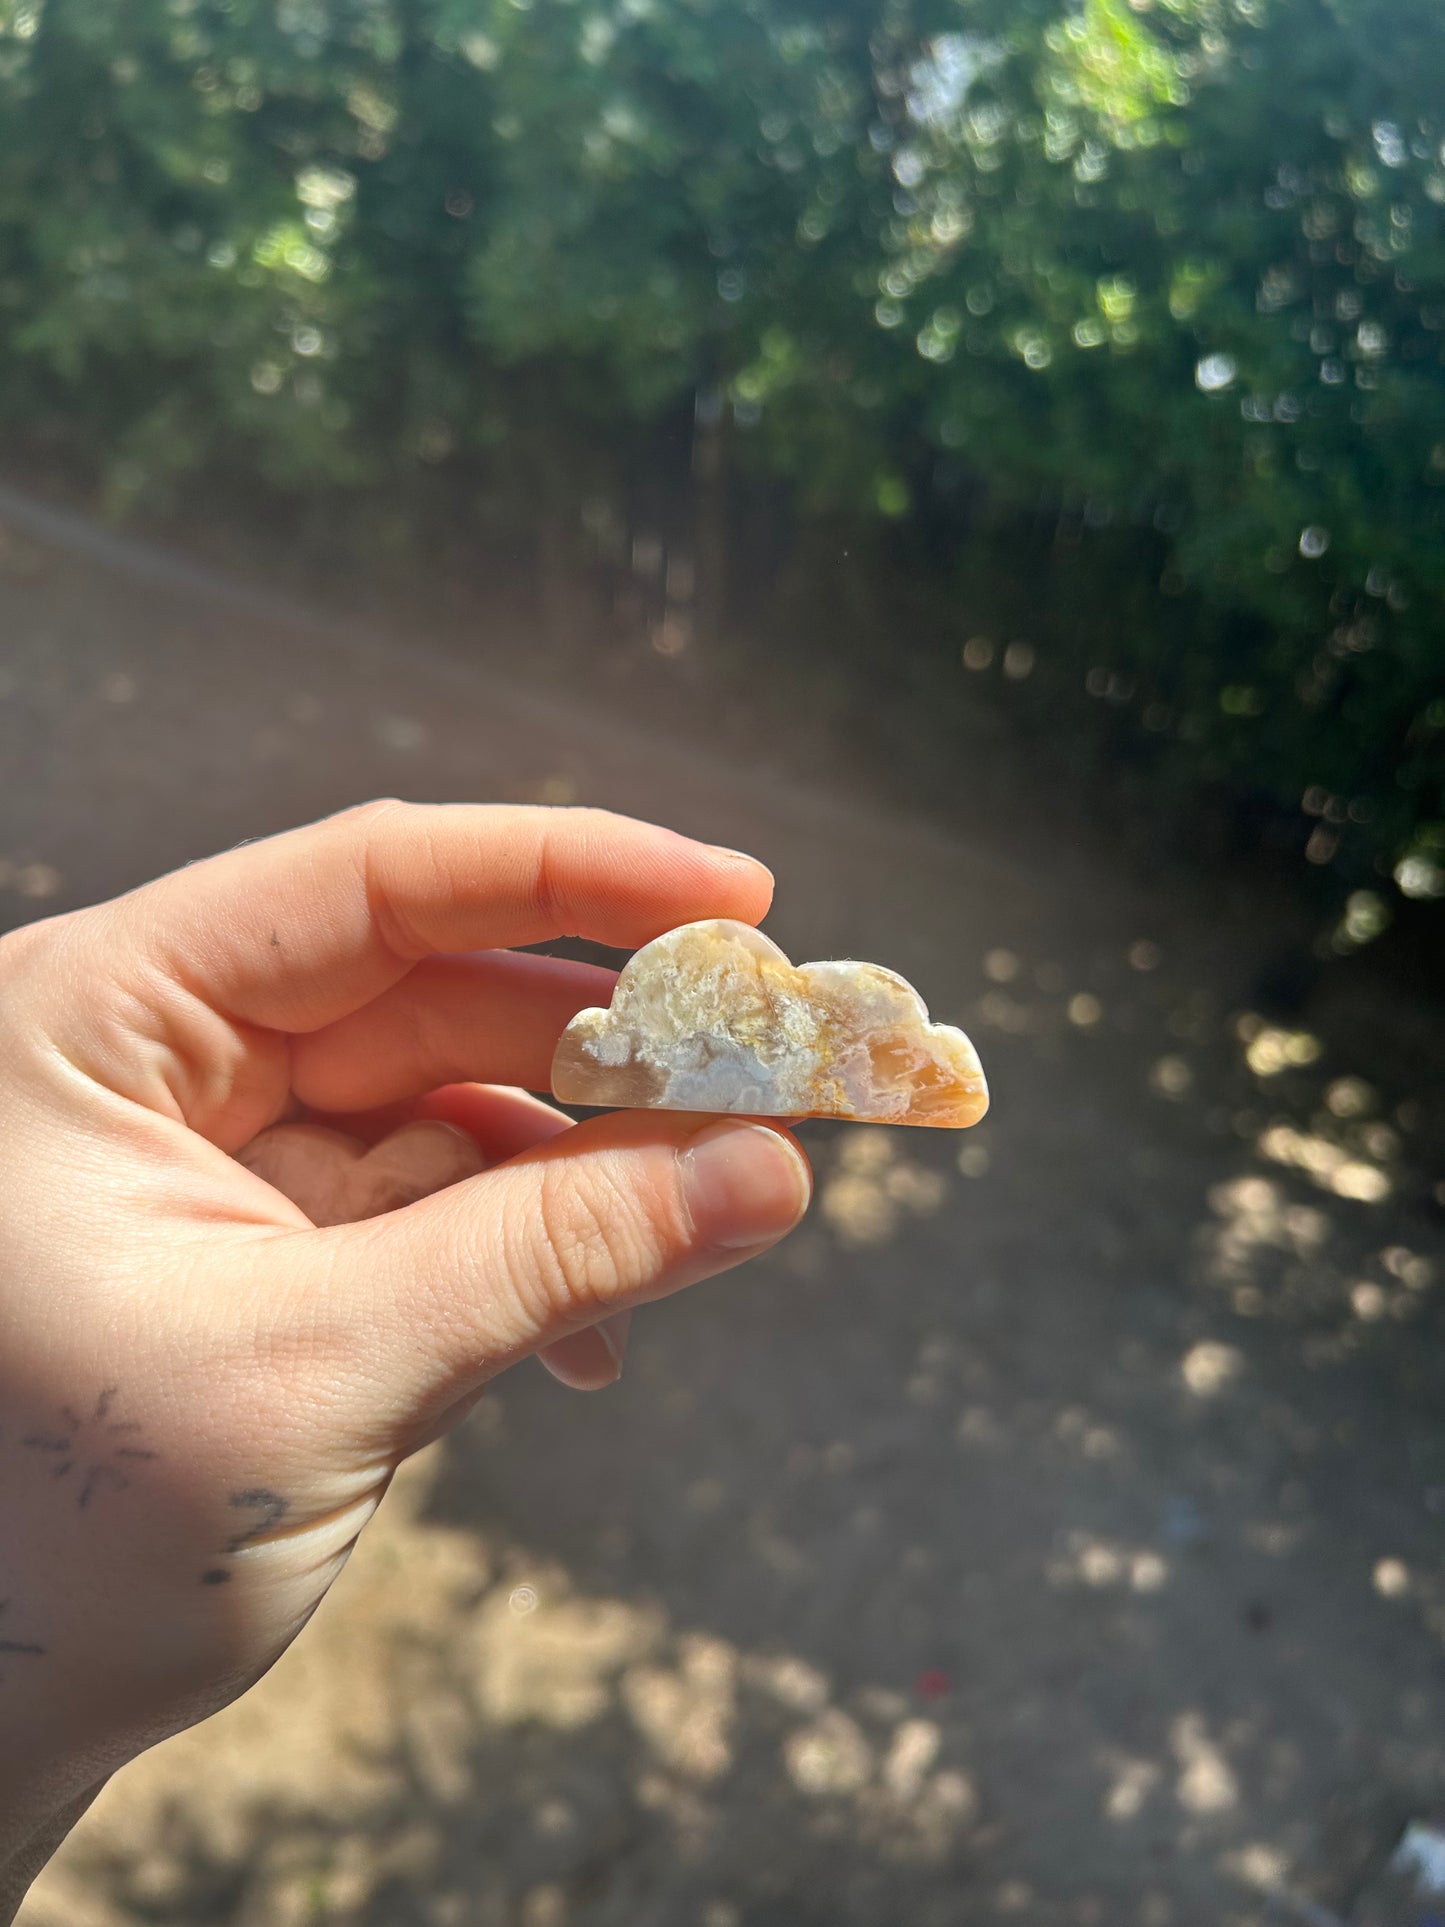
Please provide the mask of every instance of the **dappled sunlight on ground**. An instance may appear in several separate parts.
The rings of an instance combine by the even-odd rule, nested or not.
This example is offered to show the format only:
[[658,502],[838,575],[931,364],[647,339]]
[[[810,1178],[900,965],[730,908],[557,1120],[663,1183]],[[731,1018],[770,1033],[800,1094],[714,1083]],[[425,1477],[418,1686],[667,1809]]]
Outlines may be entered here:
[[[957,1735],[911,1710],[910,1697],[877,1685],[839,1689],[807,1660],[676,1627],[658,1607],[580,1593],[558,1566],[514,1551],[497,1561],[477,1535],[432,1525],[424,1517],[444,1448],[433,1448],[401,1473],[380,1524],[367,1535],[313,1638],[295,1647],[260,1688],[201,1731],[178,1739],[115,1782],[26,1913],[28,1926],[194,1918],[191,1908],[227,1891],[244,1921],[393,1920],[385,1895],[398,1877],[416,1885],[424,1919],[574,1921],[576,1864],[596,1849],[588,1834],[601,1810],[612,1837],[659,1833],[670,1855],[696,1867],[703,1917],[725,1917],[741,1844],[790,1830],[890,1864],[940,1865],[978,1826],[978,1796]],[[464,1894],[448,1890],[445,1863],[476,1827],[491,1839],[522,1834],[529,1844]],[[735,1782],[744,1748],[757,1799],[739,1799]],[[529,1885],[513,1883],[519,1856],[540,1876]]]
[[[196,643],[192,620],[72,575],[11,667],[0,738],[20,771],[0,838],[0,908],[15,921],[373,791],[606,803],[759,851],[780,879],[770,930],[793,955],[871,955],[898,968],[980,1047],[995,1104],[969,1133],[804,1125],[818,1181],[812,1220],[766,1261],[638,1316],[621,1385],[591,1400],[565,1394],[531,1366],[505,1377],[452,1439],[407,1470],[309,1634],[252,1696],[118,1778],[40,1885],[26,1927],[412,1927],[958,1927],[1261,1927],[1309,1903],[1344,1917],[1407,1820],[1445,1804],[1445,1250],[1421,1125],[1423,1100],[1302,1017],[1277,1022],[1254,1009],[1240,955],[1261,938],[1257,905],[1226,918],[1195,884],[1137,889],[1099,847],[1030,817],[1026,784],[997,833],[891,816],[841,763],[832,789],[735,768],[641,720],[480,687],[472,661],[369,658],[365,674],[298,676],[295,639],[249,617]],[[65,782],[30,752],[47,703],[65,720]],[[987,793],[1014,795],[1017,763]]]
[[819,1191],[819,1208],[824,1219],[845,1244],[865,1246],[889,1241],[910,1214],[925,1215],[941,1208],[949,1189],[946,1173],[913,1160],[894,1142],[899,1133],[878,1127],[856,1127],[841,1144]]

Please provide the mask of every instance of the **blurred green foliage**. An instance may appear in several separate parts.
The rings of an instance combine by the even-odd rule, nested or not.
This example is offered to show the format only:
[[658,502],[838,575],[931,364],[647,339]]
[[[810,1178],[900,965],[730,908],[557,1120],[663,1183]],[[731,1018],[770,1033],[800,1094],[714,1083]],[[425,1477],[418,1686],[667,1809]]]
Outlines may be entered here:
[[1311,858],[1386,871],[1414,896],[1445,893],[1445,45],[1437,0],[0,0],[0,417],[12,441],[93,451],[117,506],[209,471],[249,475],[285,492],[348,491],[385,501],[398,526],[421,520],[437,473],[490,523],[577,518],[617,491],[619,454],[683,410],[726,438],[735,470],[782,478],[803,521],[927,528],[941,588],[950,589],[950,529],[1047,514],[1098,563],[1080,577],[1103,611],[1037,639],[1058,674],[1132,715],[1167,780],[1243,783],[1315,818]]

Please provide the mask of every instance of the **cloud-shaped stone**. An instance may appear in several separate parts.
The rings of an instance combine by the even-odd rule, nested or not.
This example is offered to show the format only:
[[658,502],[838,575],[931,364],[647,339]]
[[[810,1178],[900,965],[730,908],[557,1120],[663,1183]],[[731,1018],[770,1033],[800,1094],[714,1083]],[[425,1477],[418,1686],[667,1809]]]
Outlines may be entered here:
[[552,1092],[566,1104],[798,1117],[825,1116],[889,1123],[957,1127],[975,1124],[988,1108],[987,1086],[976,1052],[961,1030],[931,1023],[919,994],[898,974],[867,962],[831,961],[793,966],[779,947],[750,926],[726,919],[682,925],[638,950],[618,977],[610,1007],[581,1010],[559,1040],[552,1068]]

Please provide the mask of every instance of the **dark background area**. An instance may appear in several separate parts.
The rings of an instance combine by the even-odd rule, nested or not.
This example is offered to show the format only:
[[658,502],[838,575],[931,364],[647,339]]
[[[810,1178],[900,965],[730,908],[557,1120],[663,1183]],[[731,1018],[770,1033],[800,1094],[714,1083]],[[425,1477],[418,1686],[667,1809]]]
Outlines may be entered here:
[[506,573],[556,644],[618,622],[684,670],[694,653],[797,676],[839,708],[883,688],[939,740],[995,685],[1034,728],[1127,783],[1131,803],[1234,857],[1259,848],[1309,871],[1322,902],[1362,893],[1336,949],[1445,892],[1445,695],[1438,638],[1445,503],[1445,43],[1432,0],[764,0],[735,8],[662,0],[590,10],[579,0],[147,0],[11,0],[0,20],[0,420],[21,473],[122,510],[262,537],[269,567],[418,581]]

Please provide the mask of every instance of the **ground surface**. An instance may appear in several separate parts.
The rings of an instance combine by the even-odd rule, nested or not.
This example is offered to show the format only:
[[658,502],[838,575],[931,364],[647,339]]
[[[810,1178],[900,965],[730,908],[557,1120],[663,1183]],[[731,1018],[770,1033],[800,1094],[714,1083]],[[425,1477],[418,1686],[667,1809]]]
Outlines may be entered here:
[[182,860],[371,794],[605,802],[759,853],[780,879],[772,931],[794,956],[865,955],[900,968],[979,1041],[997,1098],[992,1120],[970,1135],[808,1128],[820,1180],[814,1219],[769,1260],[639,1318],[621,1386],[588,1400],[527,1367],[500,1383],[458,1435],[408,1468],[308,1635],[255,1693],[209,1726],[160,1748],[115,1781],[32,1895],[24,1927],[342,1922],[368,1927],[838,1927],[1008,1921],[1207,1927],[1352,1913],[1403,1822],[1445,1804],[1445,1254],[1368,1066],[1240,1018],[1265,935],[1253,910],[1187,878],[1143,885],[1086,828],[1041,805],[1031,769],[981,724],[956,820],[924,822],[877,803],[869,773],[764,713],[751,763],[707,748],[706,678],[658,723],[634,677],[630,713],[552,686],[497,686],[488,639],[357,642],[23,536],[0,557],[0,910],[8,922],[108,893]]

